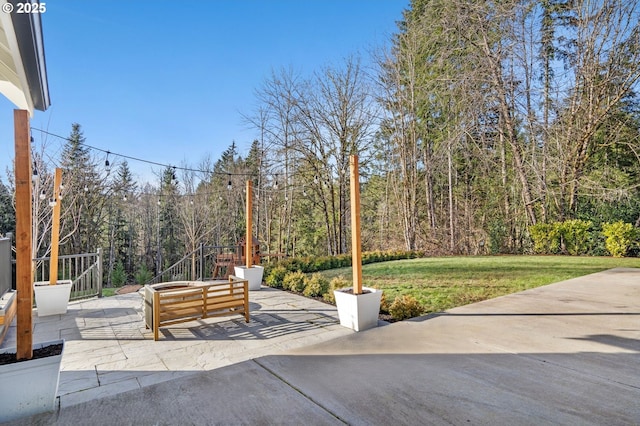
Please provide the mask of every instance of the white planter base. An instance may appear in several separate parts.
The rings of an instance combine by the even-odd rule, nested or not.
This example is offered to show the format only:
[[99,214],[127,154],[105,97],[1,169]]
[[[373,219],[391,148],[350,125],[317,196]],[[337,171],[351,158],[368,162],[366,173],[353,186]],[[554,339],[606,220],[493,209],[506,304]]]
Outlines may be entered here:
[[[55,410],[62,354],[55,356],[29,360],[0,366],[0,385],[3,390],[0,396],[0,423],[27,416]],[[64,340],[33,344],[33,350],[55,344],[62,343],[64,352]],[[17,353],[15,348],[1,350],[1,353]]]
[[48,281],[35,282],[34,287],[35,297],[38,315],[39,317],[66,313],[69,300],[72,283],[72,280],[60,280],[54,285],[49,285]]
[[361,331],[378,326],[378,318],[382,293],[382,290],[364,287],[362,288],[370,292],[357,295],[340,291],[349,289],[334,290],[336,304],[341,325],[356,331]]
[[249,284],[248,286],[250,291],[253,290],[260,290],[264,271],[264,267],[255,265],[248,269],[246,266],[235,266],[234,269],[235,275],[241,279],[248,280]]

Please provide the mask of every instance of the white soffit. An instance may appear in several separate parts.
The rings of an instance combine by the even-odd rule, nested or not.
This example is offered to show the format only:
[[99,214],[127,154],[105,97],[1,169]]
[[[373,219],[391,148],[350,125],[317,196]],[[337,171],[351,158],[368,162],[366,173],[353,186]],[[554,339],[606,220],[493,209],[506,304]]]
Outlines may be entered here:
[[[10,13],[0,12],[0,92],[19,108],[27,110],[33,116],[33,102],[31,98],[26,75],[16,37],[16,32],[14,28]],[[0,0],[0,8],[8,1]]]

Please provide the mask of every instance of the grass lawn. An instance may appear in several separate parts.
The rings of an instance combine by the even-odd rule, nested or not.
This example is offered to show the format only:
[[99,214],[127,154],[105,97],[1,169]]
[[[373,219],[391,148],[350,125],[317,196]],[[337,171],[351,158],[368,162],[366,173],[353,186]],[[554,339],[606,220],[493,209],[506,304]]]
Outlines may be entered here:
[[[540,286],[617,267],[640,267],[640,258],[583,257],[563,256],[467,256],[463,257],[441,257],[403,260],[363,265],[363,285],[384,289],[388,301],[392,302],[397,295],[409,294],[415,297],[425,308],[427,312],[435,312]],[[352,276],[351,267],[321,272],[329,278],[341,275],[350,281]]]
[[107,297],[114,296],[115,295],[118,288],[110,287],[103,287],[102,291],[102,295],[103,297]]

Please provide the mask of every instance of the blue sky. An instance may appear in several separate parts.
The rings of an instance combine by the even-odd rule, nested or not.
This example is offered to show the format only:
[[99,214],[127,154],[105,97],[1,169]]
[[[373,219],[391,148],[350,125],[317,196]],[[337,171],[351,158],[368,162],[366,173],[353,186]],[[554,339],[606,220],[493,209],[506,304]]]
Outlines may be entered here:
[[[243,155],[257,134],[242,122],[241,113],[250,114],[256,107],[255,92],[272,71],[290,67],[302,74],[308,74],[329,63],[340,63],[344,57],[359,52],[366,58],[367,52],[388,42],[404,9],[408,8],[409,0],[176,0],[136,1],[114,0],[66,0],[47,2],[47,12],[42,16],[49,83],[52,105],[48,111],[35,113],[31,126],[63,136],[69,136],[72,122],[80,122],[88,144],[106,150],[165,164],[180,165],[186,163],[195,166],[209,154],[214,161],[234,140]],[[13,105],[3,97],[0,101],[0,137],[11,154],[0,156],[0,167],[3,172],[13,157]],[[152,176],[152,166],[129,160],[130,166],[139,179],[145,180]],[[58,154],[63,142],[49,137],[47,144],[50,154]],[[36,130],[34,137],[39,144],[40,136]]]

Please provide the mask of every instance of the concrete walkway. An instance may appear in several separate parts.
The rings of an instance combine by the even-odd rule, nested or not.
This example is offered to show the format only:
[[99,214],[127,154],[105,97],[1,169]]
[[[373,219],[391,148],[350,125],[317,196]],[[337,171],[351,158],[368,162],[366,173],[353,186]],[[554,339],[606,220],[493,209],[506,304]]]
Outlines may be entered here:
[[[62,363],[60,411],[20,420],[12,424],[170,425],[247,424],[320,424],[413,425],[434,424],[519,425],[592,424],[621,425],[640,424],[640,270],[620,268],[450,310],[442,314],[394,324],[356,334],[337,325],[333,307],[274,290],[252,292],[252,302],[261,306],[254,314],[256,331],[230,319],[214,324],[185,323],[184,328],[169,329],[165,340],[155,343],[144,329],[138,309],[131,306],[133,295],[82,303],[95,304],[56,321],[76,318],[61,336],[69,339]],[[98,355],[81,351],[85,341],[118,343]],[[80,383],[93,381],[99,385],[82,390]],[[268,316],[284,320],[270,327]],[[266,304],[291,298],[293,302]]]

